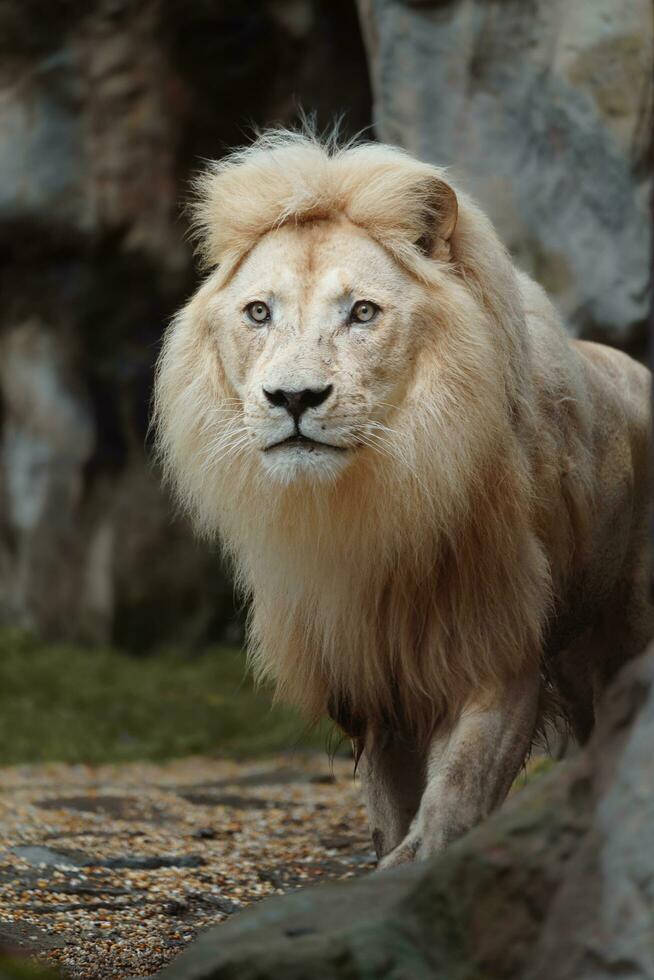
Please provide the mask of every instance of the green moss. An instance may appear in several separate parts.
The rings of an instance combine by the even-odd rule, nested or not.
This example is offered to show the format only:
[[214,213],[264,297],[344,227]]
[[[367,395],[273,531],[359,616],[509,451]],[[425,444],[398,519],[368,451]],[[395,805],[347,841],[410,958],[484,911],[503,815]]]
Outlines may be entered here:
[[271,706],[270,695],[254,689],[246,673],[243,653],[214,647],[193,655],[169,651],[138,658],[113,650],[90,650],[67,646],[44,646],[22,635],[0,632],[0,765],[50,761],[89,763],[169,758],[195,754],[230,755],[256,755],[308,745],[324,746],[329,732],[325,729],[309,734],[298,715],[287,709]]
[[26,959],[17,959],[5,957],[0,954],[0,980],[55,980],[58,975]]

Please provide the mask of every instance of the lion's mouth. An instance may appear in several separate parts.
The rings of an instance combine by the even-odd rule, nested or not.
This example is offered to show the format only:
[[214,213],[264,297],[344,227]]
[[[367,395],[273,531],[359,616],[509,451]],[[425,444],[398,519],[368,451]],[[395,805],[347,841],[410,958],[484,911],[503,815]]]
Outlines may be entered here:
[[292,435],[284,439],[265,447],[265,452],[278,448],[285,447],[296,447],[308,452],[312,452],[316,449],[330,449],[340,451],[346,451],[347,447],[336,445],[316,440],[297,432]]

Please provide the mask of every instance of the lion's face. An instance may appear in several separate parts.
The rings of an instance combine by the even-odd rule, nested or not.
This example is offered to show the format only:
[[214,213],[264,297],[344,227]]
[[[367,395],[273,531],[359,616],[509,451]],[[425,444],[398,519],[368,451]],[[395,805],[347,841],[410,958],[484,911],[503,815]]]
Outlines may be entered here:
[[382,247],[361,230],[344,219],[283,227],[267,234],[248,255],[229,282],[212,297],[208,309],[224,370],[242,405],[246,436],[267,474],[287,484],[299,478],[334,479],[365,447],[380,448],[390,414],[404,399],[420,344],[420,286]]

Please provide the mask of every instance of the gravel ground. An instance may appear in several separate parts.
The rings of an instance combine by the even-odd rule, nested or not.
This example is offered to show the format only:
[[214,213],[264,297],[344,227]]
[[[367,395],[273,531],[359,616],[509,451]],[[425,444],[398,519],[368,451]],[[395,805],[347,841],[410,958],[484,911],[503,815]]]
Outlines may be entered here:
[[152,975],[204,929],[265,896],[283,893],[319,879],[342,879],[366,872],[374,865],[358,783],[352,779],[352,760],[336,759],[332,765],[324,755],[299,753],[254,763],[193,759],[167,763],[96,767],[45,765],[0,770],[0,947],[35,955],[70,977],[98,980]]

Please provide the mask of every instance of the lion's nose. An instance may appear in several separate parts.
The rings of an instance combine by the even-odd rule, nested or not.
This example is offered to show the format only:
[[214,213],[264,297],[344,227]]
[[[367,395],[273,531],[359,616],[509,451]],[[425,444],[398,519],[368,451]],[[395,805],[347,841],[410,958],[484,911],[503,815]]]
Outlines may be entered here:
[[313,408],[319,406],[329,397],[333,390],[333,385],[328,385],[320,389],[308,388],[300,390],[291,390],[279,389],[272,391],[262,388],[267,399],[273,406],[285,408],[296,422],[308,408]]

